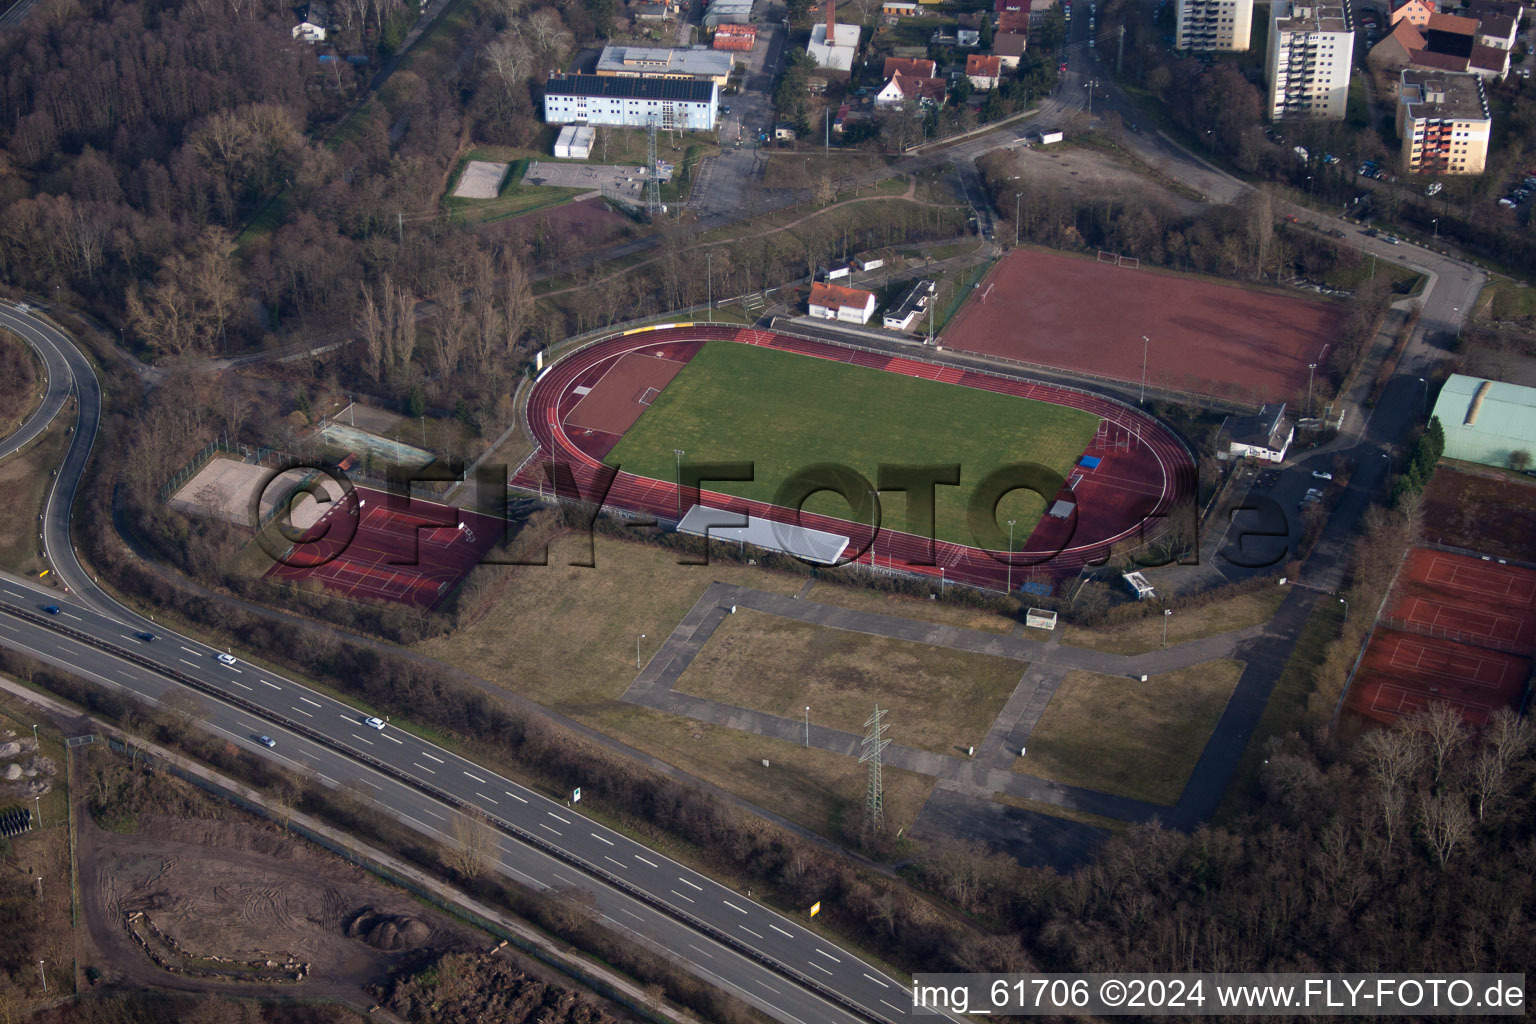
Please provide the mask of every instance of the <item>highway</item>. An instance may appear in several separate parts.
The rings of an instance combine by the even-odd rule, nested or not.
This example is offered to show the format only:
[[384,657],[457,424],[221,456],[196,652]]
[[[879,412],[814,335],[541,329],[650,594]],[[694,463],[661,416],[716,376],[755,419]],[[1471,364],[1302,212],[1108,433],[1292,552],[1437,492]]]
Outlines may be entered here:
[[[479,811],[509,834],[500,842],[500,871],[538,890],[585,889],[592,893],[597,911],[613,926],[682,963],[699,976],[788,1024],[907,1020],[915,1015],[902,985],[799,923],[584,816],[577,805],[556,801],[392,725],[377,731],[362,724],[367,713],[249,661],[238,651],[235,666],[220,664],[217,649],[169,631],[118,603],[91,581],[68,543],[69,512],[100,420],[100,389],[87,361],[70,339],[39,319],[0,305],[0,324],[11,328],[72,374],[81,397],[75,435],[48,499],[44,524],[45,546],[54,571],[70,587],[67,595],[14,575],[0,573],[0,643],[95,681],[153,700],[183,685],[202,694],[204,726],[245,749],[333,785],[352,778],[369,784],[379,805],[403,822],[436,839],[450,842],[455,804]],[[277,740],[272,750],[255,741],[260,734]],[[150,643],[137,638],[140,631],[156,634]],[[49,604],[60,607],[57,616],[42,612]]]

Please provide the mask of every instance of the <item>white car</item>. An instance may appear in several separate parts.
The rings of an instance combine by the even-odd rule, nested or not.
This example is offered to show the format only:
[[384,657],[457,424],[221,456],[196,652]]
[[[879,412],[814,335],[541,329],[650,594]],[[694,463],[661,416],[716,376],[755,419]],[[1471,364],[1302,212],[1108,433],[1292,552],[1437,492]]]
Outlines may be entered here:
[[237,665],[237,659],[231,655],[226,653],[221,653],[217,655],[217,660],[222,664],[229,666]]
[[1334,478],[1331,473],[1322,471],[1313,471],[1312,476],[1317,479],[1330,481]]
[[386,724],[383,720],[377,717],[366,717],[363,721],[364,724],[376,730],[383,730]]

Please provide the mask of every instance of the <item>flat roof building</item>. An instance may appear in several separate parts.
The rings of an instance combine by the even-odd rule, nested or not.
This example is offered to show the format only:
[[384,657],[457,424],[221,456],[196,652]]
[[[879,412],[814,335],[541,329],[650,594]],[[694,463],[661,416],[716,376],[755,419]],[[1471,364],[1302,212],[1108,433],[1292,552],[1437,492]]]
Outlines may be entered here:
[[1491,132],[1491,117],[1481,77],[1474,74],[1407,69],[1401,73],[1397,126],[1402,142],[1402,165],[1405,173],[1449,174],[1481,174],[1485,169]]
[[694,79],[712,81],[721,86],[727,85],[735,60],[727,51],[704,48],[683,49],[631,46],[608,44],[601,52],[595,71],[598,76]]
[[1227,443],[1226,452],[1217,454],[1219,458],[1252,457],[1277,463],[1282,462],[1294,436],[1294,426],[1285,419],[1285,403],[1274,405],[1266,404],[1254,415],[1229,417],[1221,429]]
[[[1453,373],[1446,381],[1435,404],[1434,413],[1439,419],[1445,436],[1444,457],[1499,467],[1511,467],[1511,456],[1516,452],[1525,452],[1527,460],[1536,459],[1536,388],[1517,385]],[[1536,463],[1527,461],[1526,468],[1532,468]]]
[[818,23],[812,26],[810,39],[806,50],[817,62],[818,66],[831,70],[851,71],[860,36],[859,26],[839,23],[834,26],[835,31],[829,45],[827,24]]
[[544,121],[555,124],[580,124],[643,127],[653,123],[664,129],[712,131],[716,122],[719,88],[714,82],[683,79],[578,75],[553,76],[546,84],[544,102]]
[[705,28],[714,29],[725,24],[745,25],[750,24],[753,0],[714,0],[707,7],[703,22]]
[[1253,0],[1178,0],[1175,11],[1176,47],[1182,50],[1238,52],[1247,51],[1250,42]]
[[929,280],[919,280],[914,283],[902,297],[895,308],[884,312],[882,322],[884,327],[891,330],[904,331],[910,330],[913,323],[928,307],[936,290],[936,282]]
[[1275,0],[1272,10],[1267,59],[1268,110],[1271,120],[1294,118],[1343,120],[1346,112],[1354,36],[1352,12],[1348,0],[1330,0],[1324,3],[1306,4]]

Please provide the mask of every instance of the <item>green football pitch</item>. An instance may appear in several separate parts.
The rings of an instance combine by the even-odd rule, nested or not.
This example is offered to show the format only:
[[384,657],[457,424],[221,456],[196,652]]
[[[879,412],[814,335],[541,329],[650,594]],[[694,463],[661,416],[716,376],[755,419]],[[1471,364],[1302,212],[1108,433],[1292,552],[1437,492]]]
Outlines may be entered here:
[[[935,488],[935,536],[965,545],[977,542],[967,525],[966,507],[978,483],[991,471],[1011,463],[1037,463],[1065,476],[1093,438],[1100,418],[1081,410],[755,346],[719,341],[707,344],[667,386],[604,460],[610,465],[652,479],[672,481],[677,472],[675,449],[683,450],[689,463],[751,461],[755,478],[752,482],[705,482],[705,489],[771,503],[780,485],[813,464],[838,462],[877,482],[880,464],[960,464],[960,485]],[[998,522],[1015,519],[1015,547],[1021,547],[1044,511],[1044,499],[1020,489],[1004,496],[996,509]],[[823,491],[805,502],[805,511],[858,521],[846,499]],[[907,513],[903,494],[882,494],[883,528],[905,530]]]

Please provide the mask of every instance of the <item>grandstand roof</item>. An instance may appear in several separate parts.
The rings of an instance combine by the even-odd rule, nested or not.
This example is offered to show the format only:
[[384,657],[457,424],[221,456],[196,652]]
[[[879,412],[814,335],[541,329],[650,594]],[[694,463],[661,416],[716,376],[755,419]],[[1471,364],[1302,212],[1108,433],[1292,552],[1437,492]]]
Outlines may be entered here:
[[692,505],[677,526],[679,532],[728,542],[750,544],[760,549],[784,553],[805,561],[821,564],[834,564],[849,544],[849,537],[704,505]]

